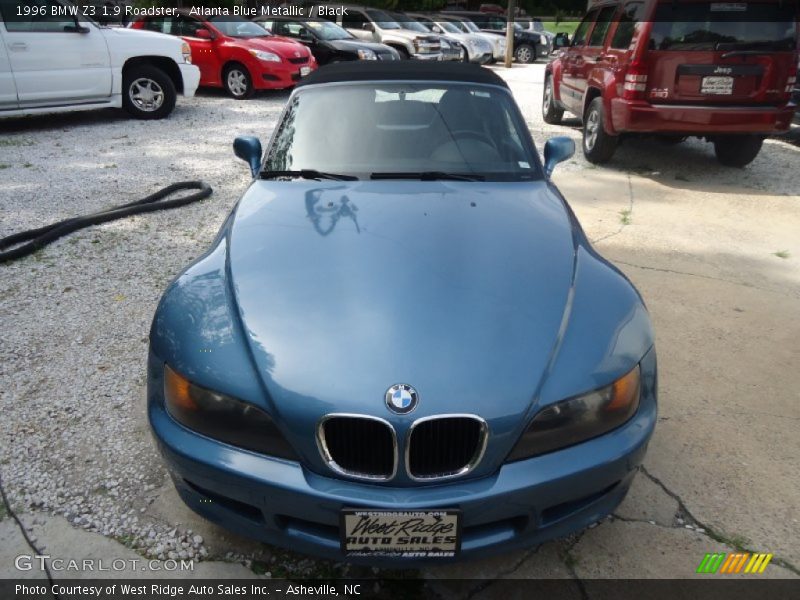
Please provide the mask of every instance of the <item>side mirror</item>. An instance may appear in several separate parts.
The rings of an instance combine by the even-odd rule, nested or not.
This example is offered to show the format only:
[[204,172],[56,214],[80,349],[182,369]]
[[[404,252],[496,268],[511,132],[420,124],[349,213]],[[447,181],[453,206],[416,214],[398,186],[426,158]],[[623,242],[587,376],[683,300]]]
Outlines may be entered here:
[[575,152],[575,143],[571,138],[562,136],[552,138],[547,141],[544,148],[545,171],[549,178],[552,174],[556,165],[561,162],[567,160],[573,156]]
[[376,30],[375,29],[372,23],[368,22],[364,22],[362,25],[362,29],[368,31],[373,32]]
[[199,28],[194,32],[194,37],[207,40],[212,40],[214,37],[209,29],[205,28]]
[[298,36],[301,41],[308,43],[313,43],[315,38],[310,34],[308,30],[304,29],[301,29]]
[[256,177],[260,170],[262,154],[262,149],[260,141],[257,137],[251,136],[241,136],[234,139],[233,147],[235,155],[249,164],[252,175]]
[[569,46],[569,38],[568,34],[562,32],[557,34],[554,39],[554,48],[563,48]]

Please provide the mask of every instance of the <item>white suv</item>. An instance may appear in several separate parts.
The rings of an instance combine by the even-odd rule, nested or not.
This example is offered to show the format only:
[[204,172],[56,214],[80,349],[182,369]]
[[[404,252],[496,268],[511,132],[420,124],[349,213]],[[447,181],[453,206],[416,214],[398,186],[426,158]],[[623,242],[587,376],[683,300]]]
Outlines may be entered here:
[[112,107],[124,107],[134,118],[155,119],[166,117],[174,108],[178,92],[189,98],[194,95],[200,79],[199,69],[191,63],[191,52],[188,44],[171,36],[139,30],[102,27],[82,14],[88,9],[60,0],[0,0],[0,117]]

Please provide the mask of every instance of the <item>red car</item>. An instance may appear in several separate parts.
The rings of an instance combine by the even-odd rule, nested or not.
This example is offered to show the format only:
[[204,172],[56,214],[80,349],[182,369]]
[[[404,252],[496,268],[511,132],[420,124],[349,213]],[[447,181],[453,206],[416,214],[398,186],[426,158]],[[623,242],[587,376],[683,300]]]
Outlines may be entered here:
[[239,17],[229,16],[212,17],[208,19],[180,11],[174,16],[145,17],[132,23],[131,28],[145,29],[182,37],[191,47],[193,64],[199,67],[201,73],[200,86],[222,87],[237,100],[247,98],[256,90],[285,88],[293,86],[301,78],[317,68],[317,62],[311,53],[303,44],[288,38],[273,35],[257,24]]
[[797,2],[776,0],[751,0],[746,3],[729,3],[706,0],[602,0],[593,7],[577,28],[572,40],[546,68],[543,102],[544,121],[559,124],[565,110],[583,119],[583,150],[587,159],[595,164],[610,160],[622,135],[641,133],[662,135],[666,140],[678,142],[690,135],[713,141],[717,157],[722,164],[741,167],[753,161],[767,135],[788,131],[796,106],[790,99],[797,66]]

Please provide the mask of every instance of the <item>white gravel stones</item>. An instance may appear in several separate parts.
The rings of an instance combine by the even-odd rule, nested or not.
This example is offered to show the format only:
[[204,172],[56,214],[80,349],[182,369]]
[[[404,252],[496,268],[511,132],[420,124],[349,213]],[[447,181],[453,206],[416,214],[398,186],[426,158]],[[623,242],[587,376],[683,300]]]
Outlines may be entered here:
[[233,155],[231,144],[236,135],[256,135],[268,139],[288,94],[266,93],[249,102],[237,102],[213,93],[181,102],[170,119],[152,122],[128,120],[121,112],[107,111],[3,121],[0,148],[0,236],[138,199],[174,181],[204,179],[214,188],[213,197],[187,207],[130,218],[77,232],[20,261],[0,266],[0,470],[12,503],[23,511],[44,510],[65,516],[77,527],[115,537],[153,557],[201,558],[208,555],[200,535],[190,537],[170,525],[140,521],[155,489],[168,477],[151,441],[144,415],[145,363],[150,322],[160,294],[174,275],[207,247],[232,206],[249,184],[249,168]]

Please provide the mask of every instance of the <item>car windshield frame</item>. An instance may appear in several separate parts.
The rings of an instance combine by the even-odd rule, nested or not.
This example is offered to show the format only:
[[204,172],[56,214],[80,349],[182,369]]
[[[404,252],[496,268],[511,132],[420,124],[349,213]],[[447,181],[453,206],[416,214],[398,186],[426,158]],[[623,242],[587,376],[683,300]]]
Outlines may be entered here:
[[[423,181],[440,180],[472,180],[492,182],[532,182],[544,180],[545,175],[541,160],[523,116],[511,92],[502,86],[475,82],[449,81],[392,80],[382,81],[335,82],[301,87],[292,92],[267,145],[262,164],[263,173],[268,174],[274,171],[303,171],[332,172],[340,176],[361,180],[380,179],[393,179],[386,174],[396,173],[398,180],[419,179]],[[300,152],[292,141],[283,145],[284,130],[296,133],[298,119],[309,118],[298,113],[297,105],[300,99],[311,94],[321,94],[317,102],[328,106],[337,104],[337,100],[329,94],[355,88],[365,88],[376,92],[375,106],[380,104],[376,94],[399,94],[403,100],[406,93],[415,94],[432,91],[442,91],[442,95],[452,89],[471,91],[474,95],[491,98],[491,94],[497,94],[494,101],[502,98],[503,108],[501,119],[506,119],[507,132],[498,129],[497,134],[515,134],[514,157],[505,161],[502,169],[476,170],[459,147],[457,151],[464,159],[457,169],[439,167],[440,163],[415,156],[416,162],[407,168],[394,158],[373,162],[374,154],[369,157],[370,164],[363,162],[348,165],[336,164],[336,160],[341,161],[344,152],[324,153],[326,158],[335,155],[335,161],[310,164],[303,162],[287,164],[287,157],[294,159]],[[353,118],[354,128],[363,125],[362,112],[358,109],[358,117]],[[450,130],[437,107],[436,112],[450,135]],[[337,122],[346,122],[346,116],[339,111]],[[308,116],[317,112],[312,105],[306,109]],[[444,139],[445,144],[454,143],[456,138]],[[396,127],[414,129],[415,124]],[[309,131],[319,131],[319,127],[309,127]],[[349,102],[341,101],[340,106],[348,106]],[[336,138],[335,134],[326,133],[327,137]],[[359,144],[368,138],[361,135]],[[405,88],[402,92],[393,88]],[[495,105],[493,112],[499,112]]]
[[[208,22],[217,30],[225,36],[237,39],[248,39],[264,37],[271,37],[273,34],[257,23],[240,17],[227,15],[219,15],[208,18]],[[239,25],[245,24],[253,27],[253,33],[243,35],[228,28],[235,23]]]

